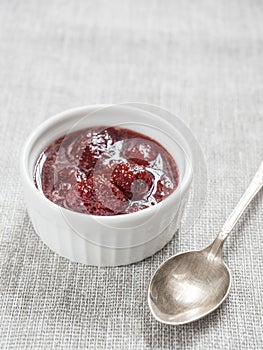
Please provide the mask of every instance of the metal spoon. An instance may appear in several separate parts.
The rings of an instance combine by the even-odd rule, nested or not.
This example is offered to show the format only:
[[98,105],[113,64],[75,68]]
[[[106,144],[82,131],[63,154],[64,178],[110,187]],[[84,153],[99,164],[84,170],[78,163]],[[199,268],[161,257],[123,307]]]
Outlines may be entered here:
[[244,194],[230,216],[226,221],[221,231],[216,238],[213,243],[203,250],[197,251],[190,251],[173,256],[161,264],[152,277],[149,285],[148,294],[148,303],[153,316],[160,322],[173,325],[179,325],[188,323],[201,318],[213,311],[225,300],[229,292],[231,283],[231,274],[222,257],[222,247],[225,240],[234,227],[246,208],[257,193],[263,187],[263,161],[258,171]]

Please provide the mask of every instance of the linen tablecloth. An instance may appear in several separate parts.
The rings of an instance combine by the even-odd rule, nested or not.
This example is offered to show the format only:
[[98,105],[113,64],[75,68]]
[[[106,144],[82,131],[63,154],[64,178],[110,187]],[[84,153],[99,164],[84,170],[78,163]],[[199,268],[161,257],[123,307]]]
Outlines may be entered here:
[[[2,0],[0,8],[0,123],[1,129],[0,152],[0,349],[240,349],[263,349],[263,258],[262,192],[258,195],[225,245],[224,255],[233,275],[233,283],[229,297],[216,312],[194,323],[178,327],[163,325],[154,320],[147,306],[146,293],[150,276],[162,261],[177,252],[189,249],[199,249],[210,243],[246,188],[263,158],[262,138],[263,124],[263,1],[230,0],[216,1],[202,0],[198,1],[102,1]],[[96,103],[117,103],[135,101],[159,105],[180,117],[189,126],[200,142],[207,163],[208,179],[206,204],[198,221],[188,230],[181,229],[164,249],[142,262],[118,268],[96,268],[73,263],[55,254],[39,240],[28,218],[22,196],[19,172],[19,158],[22,145],[31,131],[49,116],[72,107]]]

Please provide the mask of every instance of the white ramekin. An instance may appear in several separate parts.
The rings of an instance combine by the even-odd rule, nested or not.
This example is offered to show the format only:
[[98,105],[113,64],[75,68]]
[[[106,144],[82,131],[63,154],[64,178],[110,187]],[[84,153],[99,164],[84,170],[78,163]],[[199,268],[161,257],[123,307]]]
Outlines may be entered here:
[[[191,147],[182,131],[177,129],[175,125],[156,115],[147,111],[131,105],[92,105],[69,110],[54,116],[43,123],[30,135],[23,149],[21,157],[21,171],[24,194],[29,216],[37,233],[45,244],[55,252],[73,261],[95,266],[114,266],[132,263],[150,256],[159,250],[170,241],[178,227],[188,195],[192,179],[192,156]],[[180,179],[178,188],[167,198],[155,206],[130,214],[111,216],[96,216],[78,213],[60,207],[50,201],[35,187],[33,179],[33,170],[37,159],[41,151],[53,140],[72,131],[95,125],[111,126],[118,125],[146,134],[161,143],[174,157],[178,165]]]

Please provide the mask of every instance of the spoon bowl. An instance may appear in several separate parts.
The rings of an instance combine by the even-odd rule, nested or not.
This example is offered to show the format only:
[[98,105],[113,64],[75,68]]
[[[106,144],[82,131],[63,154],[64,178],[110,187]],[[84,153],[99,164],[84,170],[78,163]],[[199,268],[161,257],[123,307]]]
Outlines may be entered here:
[[199,251],[191,251],[175,255],[160,266],[153,276],[150,283],[148,294],[148,298],[149,306],[156,319],[163,323],[177,325],[187,323],[200,318],[206,315],[217,308],[225,299],[229,293],[231,282],[231,275],[228,268],[220,256],[218,256],[213,259],[209,256],[209,248]]

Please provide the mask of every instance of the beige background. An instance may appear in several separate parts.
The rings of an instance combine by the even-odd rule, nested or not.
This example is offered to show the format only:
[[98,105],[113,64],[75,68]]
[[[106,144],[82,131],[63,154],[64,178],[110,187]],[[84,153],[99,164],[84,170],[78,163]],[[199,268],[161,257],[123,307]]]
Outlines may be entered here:
[[[262,192],[254,201],[244,218],[225,246],[225,256],[233,275],[233,284],[229,298],[215,313],[195,323],[175,328],[159,324],[151,316],[146,303],[146,291],[150,276],[159,263],[172,254],[181,250],[202,247],[210,242],[250,181],[262,158],[263,104],[263,1],[234,0],[166,1],[72,1],[24,1],[2,0],[0,6],[0,151],[0,340],[0,349],[226,349],[262,349],[263,327]],[[18,170],[19,153],[26,137],[37,125],[51,115],[71,107],[95,103],[117,103],[135,101],[157,104],[181,117],[193,131],[199,140],[206,158],[209,178],[207,204],[200,219],[190,232],[181,232],[160,252],[145,261],[127,267],[98,269],[71,263],[51,252],[37,237],[27,216],[22,196]]]

